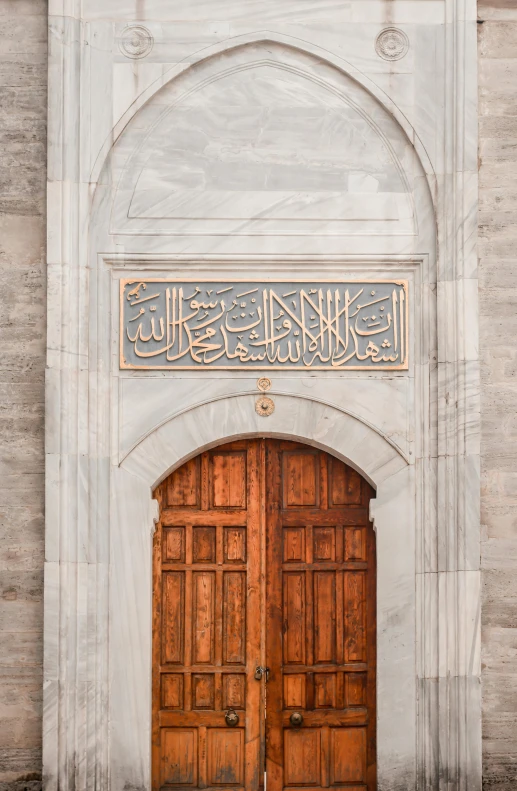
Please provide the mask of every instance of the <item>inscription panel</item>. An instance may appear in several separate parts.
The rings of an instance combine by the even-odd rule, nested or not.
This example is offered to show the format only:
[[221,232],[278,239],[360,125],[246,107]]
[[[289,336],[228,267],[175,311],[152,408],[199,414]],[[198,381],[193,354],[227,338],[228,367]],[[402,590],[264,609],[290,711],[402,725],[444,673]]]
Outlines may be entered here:
[[[247,368],[330,369],[404,370],[408,368],[408,283],[403,280],[349,281],[199,281],[150,279],[146,280],[122,280],[120,284],[120,368],[125,369],[195,369],[200,368],[231,369],[242,365]],[[195,492],[189,489],[188,505],[194,500]]]

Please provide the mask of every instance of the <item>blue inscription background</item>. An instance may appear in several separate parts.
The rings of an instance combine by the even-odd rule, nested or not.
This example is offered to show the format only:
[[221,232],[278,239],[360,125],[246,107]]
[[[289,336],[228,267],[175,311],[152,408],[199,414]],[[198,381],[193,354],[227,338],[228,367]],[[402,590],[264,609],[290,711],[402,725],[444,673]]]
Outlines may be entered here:
[[407,283],[403,281],[296,282],[204,281],[131,280],[121,282],[121,368],[169,369],[234,368],[281,368],[342,370],[347,369],[407,369]]

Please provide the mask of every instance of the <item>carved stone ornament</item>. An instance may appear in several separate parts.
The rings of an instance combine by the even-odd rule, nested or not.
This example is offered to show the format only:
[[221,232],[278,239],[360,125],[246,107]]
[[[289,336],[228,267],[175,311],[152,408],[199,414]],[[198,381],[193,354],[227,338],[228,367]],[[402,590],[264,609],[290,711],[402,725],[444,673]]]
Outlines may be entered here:
[[258,415],[264,416],[268,416],[272,414],[275,410],[275,406],[273,400],[267,396],[263,396],[258,398],[256,402],[255,409]]
[[122,53],[128,57],[134,59],[141,59],[148,55],[152,50],[154,43],[154,39],[151,33],[145,26],[139,25],[132,25],[125,28],[121,36],[119,44],[119,48]]
[[262,391],[263,392],[269,391],[272,385],[271,379],[267,377],[262,377],[258,379],[257,384],[258,389]]
[[402,59],[407,53],[409,49],[409,40],[405,33],[398,28],[390,27],[383,30],[377,37],[375,47],[377,54],[383,59],[391,61],[396,61]]

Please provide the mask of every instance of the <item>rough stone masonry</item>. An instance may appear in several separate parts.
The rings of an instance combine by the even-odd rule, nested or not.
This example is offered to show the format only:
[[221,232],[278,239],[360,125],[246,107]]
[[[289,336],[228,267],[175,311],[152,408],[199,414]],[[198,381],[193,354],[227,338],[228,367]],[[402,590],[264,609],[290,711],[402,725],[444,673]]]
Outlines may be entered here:
[[[44,536],[43,444],[45,316],[45,200],[47,3],[43,0],[0,0],[0,335],[2,343],[0,369],[0,791],[41,786],[42,599]],[[505,791],[517,788],[517,415],[517,32],[517,3],[513,0],[488,0],[479,4],[479,134],[480,195],[479,236],[482,382],[482,555],[484,591],[483,624],[483,717],[484,787]]]
[[484,787],[507,791],[517,788],[517,383],[517,345],[514,339],[517,328],[517,3],[513,0],[488,0],[478,4],[479,62],[479,223],[481,401],[482,457],[482,551],[483,587],[482,642]]
[[2,350],[0,364],[0,789],[39,787],[41,783],[41,730],[44,526],[44,424],[45,318],[45,216],[47,68],[47,3],[43,0],[0,0],[0,341]]

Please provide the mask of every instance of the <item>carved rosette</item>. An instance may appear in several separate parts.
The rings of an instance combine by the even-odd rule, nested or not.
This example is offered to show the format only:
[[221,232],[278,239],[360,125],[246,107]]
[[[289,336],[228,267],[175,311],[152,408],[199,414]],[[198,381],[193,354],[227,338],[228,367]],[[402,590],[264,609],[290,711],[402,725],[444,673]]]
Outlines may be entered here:
[[271,415],[275,411],[275,407],[274,403],[272,399],[266,396],[261,396],[263,397],[258,398],[255,405],[255,409],[258,415],[263,416],[267,416]]
[[148,55],[152,50],[154,43],[154,39],[150,31],[144,25],[131,25],[126,27],[121,36],[119,43],[119,50],[126,56],[133,59],[141,59]]
[[375,44],[375,48],[378,55],[382,58],[389,61],[396,61],[402,59],[407,53],[409,49],[409,40],[407,36],[401,29],[390,27],[383,30],[377,37]]

